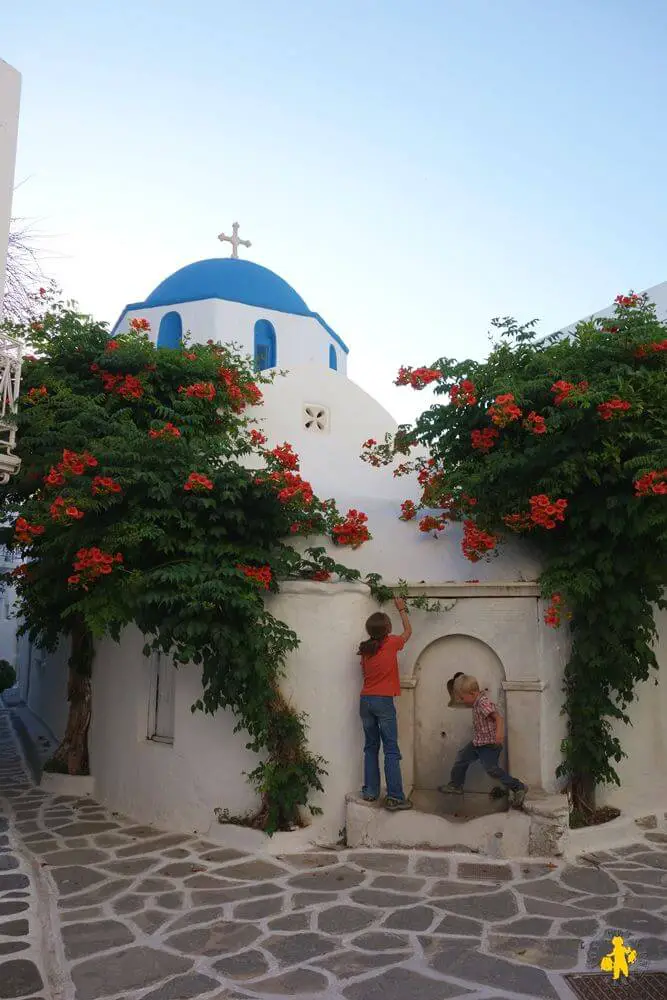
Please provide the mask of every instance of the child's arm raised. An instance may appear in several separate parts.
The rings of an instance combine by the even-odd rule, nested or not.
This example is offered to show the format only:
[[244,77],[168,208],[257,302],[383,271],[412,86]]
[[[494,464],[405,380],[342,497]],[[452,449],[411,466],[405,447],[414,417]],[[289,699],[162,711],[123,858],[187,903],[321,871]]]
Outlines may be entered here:
[[400,637],[405,644],[412,634],[412,627],[407,612],[404,600],[399,597],[395,597],[394,600],[395,605],[399,613],[403,627],[403,632]]

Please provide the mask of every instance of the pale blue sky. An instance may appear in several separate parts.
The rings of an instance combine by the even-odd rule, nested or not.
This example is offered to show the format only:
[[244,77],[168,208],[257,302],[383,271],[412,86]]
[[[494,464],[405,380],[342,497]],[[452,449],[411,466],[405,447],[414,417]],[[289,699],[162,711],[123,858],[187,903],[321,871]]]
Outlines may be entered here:
[[112,322],[126,302],[140,300],[167,274],[193,260],[228,253],[215,238],[237,218],[254,247],[246,256],[279,272],[351,347],[349,374],[403,420],[430,396],[391,386],[398,365],[428,363],[440,355],[481,357],[487,349],[488,320],[495,315],[540,316],[547,331],[605,306],[619,290],[642,289],[667,279],[666,125],[667,109],[667,4],[662,0],[287,0],[115,0],[114,4],[75,0],[22,0],[3,9],[0,55],[24,73],[15,213],[36,220],[55,256],[46,266],[80,304]]

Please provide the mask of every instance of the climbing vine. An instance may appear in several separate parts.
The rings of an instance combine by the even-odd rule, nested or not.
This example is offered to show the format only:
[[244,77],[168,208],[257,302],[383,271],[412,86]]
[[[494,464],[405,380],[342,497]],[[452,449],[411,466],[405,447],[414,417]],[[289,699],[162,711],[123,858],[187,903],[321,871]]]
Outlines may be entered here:
[[[3,542],[22,551],[26,561],[11,573],[17,588],[23,632],[45,649],[54,650],[63,635],[69,640],[69,715],[65,737],[46,767],[72,774],[87,774],[92,675],[96,641],[108,635],[118,641],[123,627],[134,622],[146,637],[146,652],[159,649],[179,664],[194,663],[201,669],[202,693],[193,709],[212,714],[222,708],[232,710],[262,761],[249,777],[262,798],[253,824],[270,832],[298,824],[314,790],[321,790],[326,763],[308,749],[306,718],[286,703],[279,689],[287,655],[299,644],[297,635],[268,611],[265,600],[286,578],[359,580],[361,575],[328,556],[324,546],[313,546],[300,555],[292,543],[297,536],[326,536],[342,549],[359,547],[371,537],[364,512],[352,510],[342,515],[333,499],[321,500],[300,473],[299,458],[288,442],[270,449],[255,417],[267,378],[233,347],[185,343],[180,350],[156,349],[150,340],[147,320],[134,319],[129,333],[111,339],[105,326],[59,302],[44,301],[26,328],[13,326],[10,332],[31,342],[33,353],[25,358],[18,436],[22,468],[2,496]],[[365,579],[380,603],[393,594],[374,574]]]
[[493,556],[505,537],[516,534],[542,555],[541,581],[547,626],[570,625],[571,651],[565,672],[564,705],[568,726],[560,772],[569,780],[577,822],[593,817],[595,785],[619,781],[614,765],[625,756],[613,723],[630,721],[627,712],[639,683],[647,680],[657,665],[654,650],[656,636],[655,609],[663,606],[667,569],[667,386],[665,375],[667,328],[646,298],[631,293],[617,298],[613,317],[581,323],[574,332],[538,340],[534,322],[521,327],[510,319],[494,322],[497,337],[487,361],[441,359],[426,368],[401,368],[396,383],[420,390],[430,384],[438,398],[413,424],[380,442],[369,440],[363,444],[362,458],[377,466],[404,455],[400,473],[418,472],[422,495],[403,503],[400,518],[417,522],[421,531],[438,536],[453,520],[462,523],[462,552],[472,562]]

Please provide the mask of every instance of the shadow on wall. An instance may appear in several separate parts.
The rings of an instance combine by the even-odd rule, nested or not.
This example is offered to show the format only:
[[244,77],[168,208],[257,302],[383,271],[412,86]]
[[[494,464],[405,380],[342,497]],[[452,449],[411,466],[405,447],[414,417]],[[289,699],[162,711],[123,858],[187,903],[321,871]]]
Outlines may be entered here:
[[[486,691],[505,717],[505,699],[502,683],[506,678],[502,663],[494,651],[482,641],[467,635],[456,634],[438,639],[425,648],[419,656],[415,668],[414,739],[414,784],[416,789],[433,790],[449,780],[449,774],[458,750],[472,739],[472,714],[470,709],[453,700],[453,678],[456,673],[470,674],[478,679],[481,689]],[[497,784],[485,774],[478,762],[470,767],[466,780],[466,790],[487,793]]]

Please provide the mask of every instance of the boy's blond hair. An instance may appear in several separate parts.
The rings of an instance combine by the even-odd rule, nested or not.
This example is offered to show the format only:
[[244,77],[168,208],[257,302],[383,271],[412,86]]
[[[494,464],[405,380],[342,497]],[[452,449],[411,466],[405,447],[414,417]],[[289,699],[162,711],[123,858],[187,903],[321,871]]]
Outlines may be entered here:
[[456,679],[455,686],[455,692],[458,694],[477,694],[480,690],[478,680],[473,676],[469,675],[465,675]]

